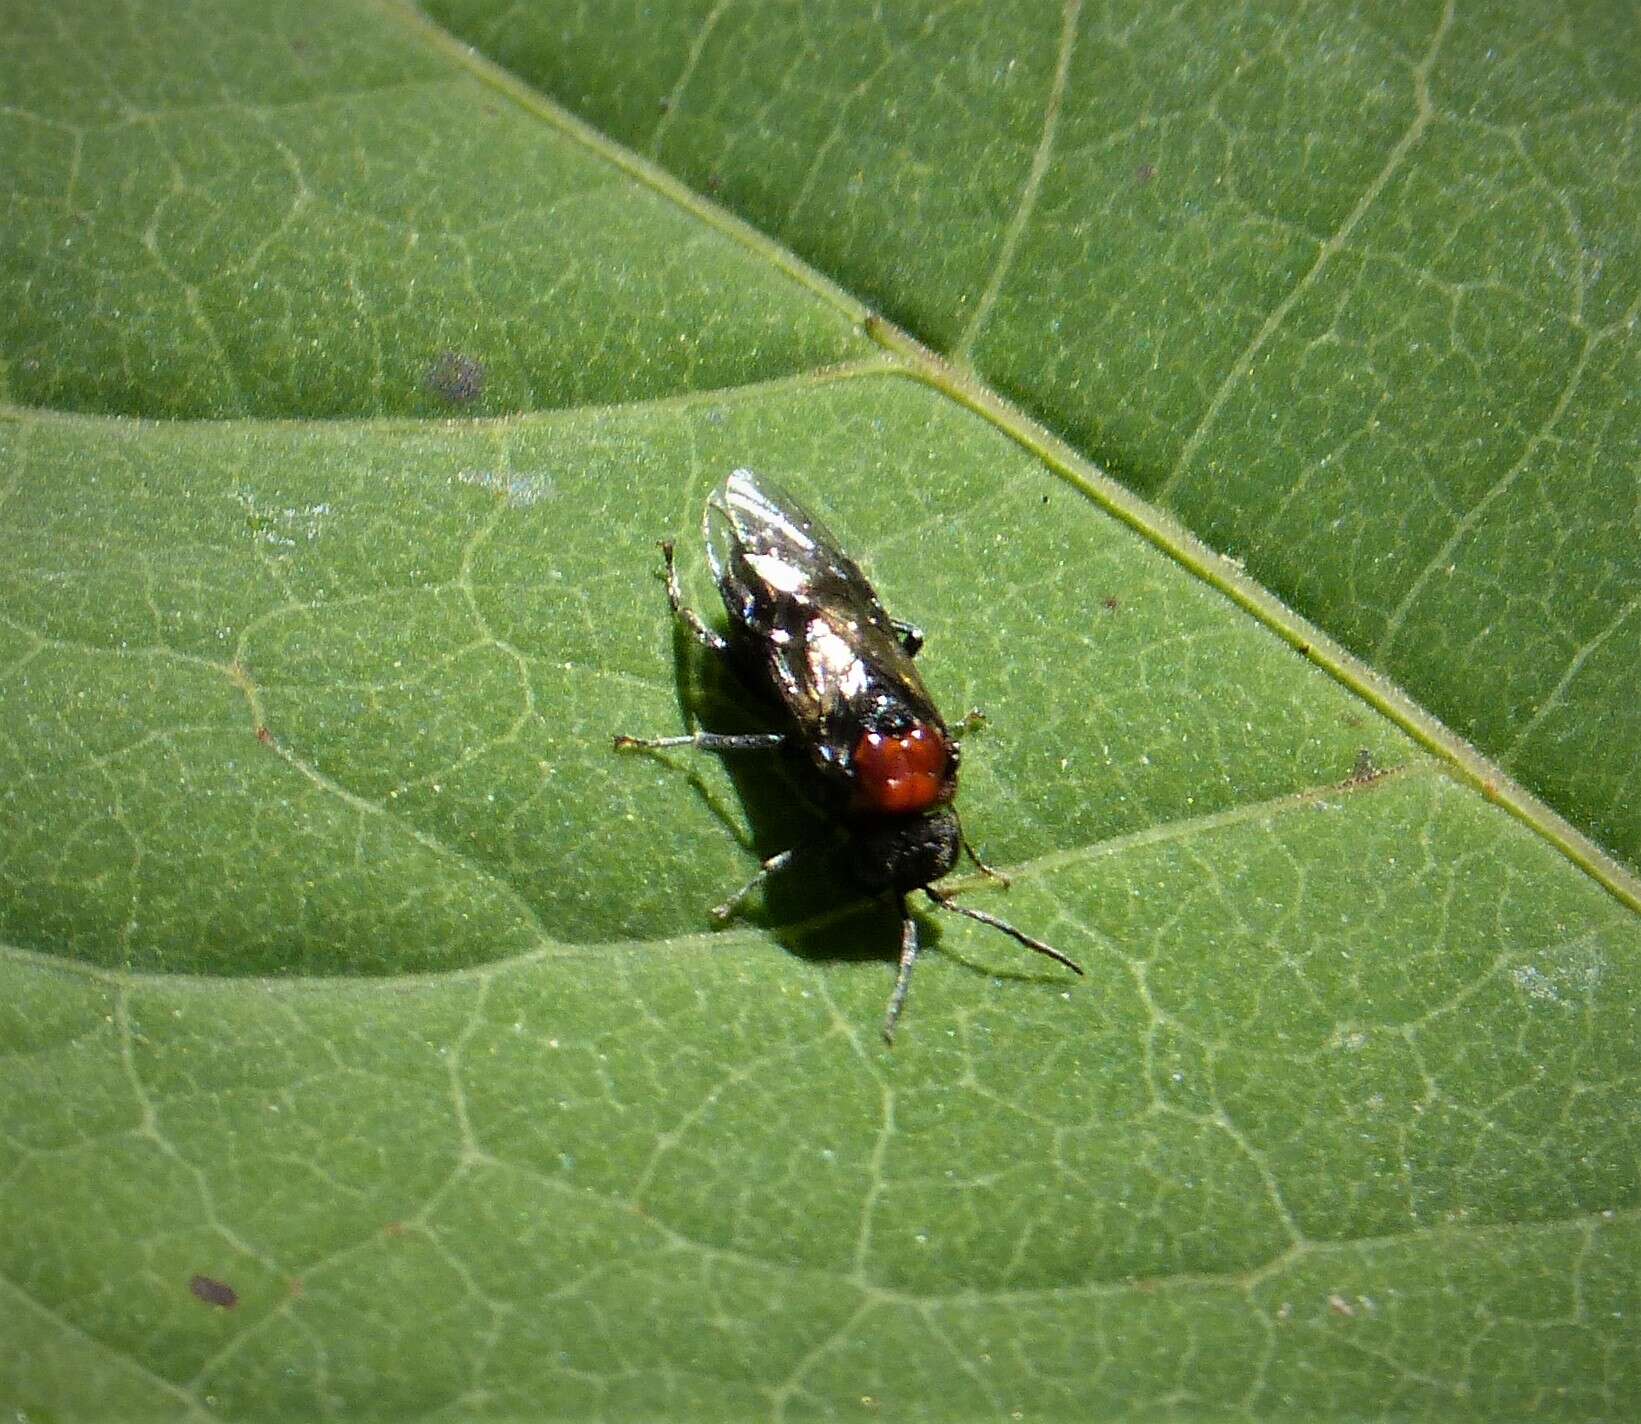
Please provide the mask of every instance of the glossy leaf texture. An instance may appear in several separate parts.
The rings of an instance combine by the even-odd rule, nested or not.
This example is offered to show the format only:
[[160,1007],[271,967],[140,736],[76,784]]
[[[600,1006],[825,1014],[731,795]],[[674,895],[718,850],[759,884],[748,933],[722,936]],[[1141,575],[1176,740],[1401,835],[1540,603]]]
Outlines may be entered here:
[[1415,697],[1634,869],[1641,865],[1641,802],[1628,792],[1641,761],[1641,711],[1633,694],[1641,647],[1641,164],[1641,10],[1621,0],[1548,7],[1525,0],[1476,4],[1065,4],[735,6],[708,2],[643,8],[620,47],[599,42],[608,17],[596,6],[429,0],[430,12],[577,112],[728,204],[932,345],[1016,398],[1136,492],[1166,508]]
[[[1199,18],[1191,64],[1222,67],[1124,120],[1123,94],[1158,93],[1158,16],[997,8],[810,12],[799,66],[784,10],[663,7],[617,21],[595,8],[502,11],[290,4],[41,8],[7,16],[0,244],[0,1072],[0,1399],[21,1418],[1625,1418],[1639,1409],[1641,935],[1622,863],[1570,859],[1514,782],[1447,755],[1350,660],[1333,676],[1231,562],[1184,566],[1165,514],[1120,502],[1089,455],[1175,508],[1353,648],[1362,640],[1272,570],[1302,556],[1339,600],[1382,571],[1375,539],[1435,533],[1377,440],[1493,466],[1561,348],[1505,370],[1521,310],[1554,296],[1464,275],[1485,236],[1464,225],[1441,264],[1397,259],[1389,238],[1465,194],[1416,155],[1441,135],[1497,139],[1539,165],[1541,187],[1498,188],[1467,163],[1471,216],[1579,186],[1497,117],[1458,124],[1441,96],[1480,74],[1466,15],[1387,11],[1373,52],[1349,16]],[[1083,961],[1081,982],[973,923],[934,921],[895,1051],[876,1037],[897,949],[894,914],[857,900],[820,853],[724,931],[706,913],[767,854],[823,831],[780,765],[614,753],[610,734],[755,724],[758,712],[671,627],[655,542],[677,539],[690,600],[713,607],[697,530],[705,491],[739,464],[787,483],[849,543],[895,613],[927,630],[920,666],[945,709],[987,713],[964,747],[964,826],[1013,887],[969,877],[962,892]],[[1631,336],[1586,278],[1579,376],[1535,441],[1558,495],[1567,550],[1536,573],[1478,548],[1457,559],[1439,664],[1510,722],[1523,649],[1512,598],[1584,614],[1567,580],[1634,577],[1633,546],[1579,568],[1581,517],[1632,518],[1597,478],[1616,480]],[[1451,407],[1369,400],[1349,325],[1449,292]],[[1024,418],[877,340],[846,289],[882,308],[1072,434],[1071,456],[1048,455]],[[1289,148],[1288,208],[1269,217],[1244,143],[1279,90],[1319,135]],[[1312,163],[1343,194],[1393,126],[1398,98],[1426,118],[1347,227],[1304,183]],[[1625,812],[1620,763],[1579,752],[1574,676],[1540,723],[1561,769]],[[1160,124],[1200,163],[1194,201],[1164,157],[1135,159],[1120,191],[1100,164]],[[1582,38],[1596,8],[1562,33],[1598,113],[1621,59]],[[1547,535],[1510,502],[1538,478],[1524,466],[1487,505],[1525,551]],[[1082,203],[1111,215],[1081,256],[1048,217]],[[1101,336],[1152,283],[1151,347]],[[1492,567],[1500,631],[1477,639],[1459,615]],[[1498,403],[1467,413],[1459,371],[1491,362]],[[1030,345],[1031,302],[1062,306],[1062,338]],[[1090,80],[1123,35],[1134,88]],[[1181,226],[1147,251],[1130,204]],[[678,187],[610,137],[656,153],[700,192]],[[921,73],[920,103],[884,106],[882,87]],[[1595,675],[1626,637],[1620,623],[1578,663]],[[1374,52],[1408,87],[1361,82]]]

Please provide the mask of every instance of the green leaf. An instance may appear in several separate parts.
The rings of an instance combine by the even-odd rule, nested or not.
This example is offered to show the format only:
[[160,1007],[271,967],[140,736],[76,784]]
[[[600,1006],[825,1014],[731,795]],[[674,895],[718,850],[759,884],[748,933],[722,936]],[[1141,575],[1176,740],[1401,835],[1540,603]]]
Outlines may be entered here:
[[[1406,505],[1394,483],[1360,483],[1361,518],[1336,526],[1327,470],[1231,458],[1220,431],[1293,421],[1279,447],[1364,441],[1353,367],[1280,356],[1302,303],[1234,277],[1263,230],[1243,205],[1192,213],[1230,265],[1200,280],[1199,332],[1156,370],[1184,402],[1057,443],[964,369],[944,366],[773,244],[396,7],[267,6],[62,8],[14,17],[5,65],[0,538],[0,1398],[23,1418],[1062,1416],[1624,1418],[1641,1408],[1637,1186],[1641,931],[1630,874],[1328,636],[1296,615],[1088,462],[1098,452],[1135,481],[1195,398],[1203,431],[1169,497],[1223,473],[1212,499],[1359,582]],[[1014,886],[968,880],[965,894],[1081,960],[1083,981],[964,920],[933,921],[895,1051],[878,1039],[898,926],[816,863],[777,882],[744,923],[710,932],[705,910],[810,825],[781,772],[680,754],[616,755],[609,739],[746,714],[668,619],[654,542],[677,538],[691,602],[714,606],[696,531],[705,491],[745,463],[789,483],[847,538],[895,611],[929,631],[921,663],[943,707],[987,711],[964,756],[964,826]],[[736,119],[764,85],[812,72],[807,125],[837,127],[812,164],[815,232],[839,162],[903,202],[833,225],[831,272],[1043,408],[1118,358],[1068,329],[1016,380],[999,353],[1028,354],[1005,281],[965,343],[956,274],[993,272],[998,241],[1069,292],[1078,276],[1027,250],[1046,232],[937,179],[1015,191],[1036,150],[975,136],[977,93],[1042,126],[1042,93],[990,65],[921,66],[925,99],[873,140],[874,105],[835,103],[843,63],[792,68],[784,13],[716,8],[625,39],[514,14],[481,35],[502,57],[522,33],[582,77],[573,97],[619,138],[672,102],[654,148],[687,175],[702,94],[753,154],[792,108]],[[1071,12],[1074,52],[1030,18],[975,7],[927,24],[837,15],[810,32],[879,84],[932,51],[1021,39],[1021,65],[1061,90],[1061,124],[1119,133],[1118,94],[1056,56],[1097,58],[1114,19]],[[1202,18],[1191,64],[1225,70],[1213,104],[1177,76],[1180,123],[1258,129],[1259,38]],[[1373,147],[1357,45],[1334,21],[1337,75],[1291,66],[1331,96],[1314,162]],[[1503,696],[1528,655],[1471,638],[1456,618],[1443,654],[1454,680]],[[1214,356],[1247,321],[1276,343],[1230,382]],[[1570,731],[1559,757],[1619,806],[1622,760],[1585,762]],[[1381,46],[1434,94],[1438,67],[1386,30]],[[1035,213],[1054,183],[1114,203],[1095,178],[1045,165]],[[1465,459],[1458,399],[1423,437]],[[851,264],[871,253],[907,300],[893,304]],[[1358,275],[1351,298],[1389,311],[1389,279]],[[1318,26],[1300,21],[1268,42],[1312,54]],[[1438,53],[1482,73],[1450,17]],[[1361,257],[1368,206],[1327,269]],[[1561,611],[1573,559],[1536,596]],[[1610,319],[1592,352],[1631,353]],[[1143,32],[1128,62],[1166,66]],[[1616,394],[1594,449],[1626,418]]]
[[1641,401],[1641,167],[1632,135],[1641,116],[1641,9],[1619,0],[1565,7],[1522,1],[1439,5],[1086,5],[857,6],[647,6],[618,46],[606,43],[602,8],[429,0],[428,10],[546,92],[726,203],[929,343],[1012,395],[1140,495],[1155,500],[1418,700],[1613,853],[1641,868],[1641,801],[1629,793],[1641,751],[1634,671],[1641,642]]

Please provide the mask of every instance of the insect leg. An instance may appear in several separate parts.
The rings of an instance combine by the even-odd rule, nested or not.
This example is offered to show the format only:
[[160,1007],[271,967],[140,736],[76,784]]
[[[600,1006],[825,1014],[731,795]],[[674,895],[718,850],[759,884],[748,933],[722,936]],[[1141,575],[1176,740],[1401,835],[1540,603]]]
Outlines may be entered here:
[[1011,883],[1007,875],[984,862],[961,829],[961,824],[959,820],[959,834],[963,850],[982,874],[1001,883],[1006,889]]
[[897,981],[888,1004],[882,1030],[885,1043],[892,1047],[897,1023],[908,993],[911,974],[920,949],[916,923],[908,904],[903,897],[901,902],[902,922],[902,942]]
[[1046,943],[1026,934],[998,917],[958,904],[950,898],[926,886],[923,891],[931,901],[941,908],[970,918],[999,930],[1011,937],[1024,946],[1039,952],[1081,975],[1086,973],[1080,965]]
[[738,911],[742,903],[770,875],[788,866],[798,850],[794,847],[763,860],[757,874],[737,891],[710,911],[710,917],[715,924],[726,924]]
[[971,843],[964,835],[961,839],[962,848],[979,871],[988,878],[995,880],[1007,888],[1011,883],[1007,875],[982,860]]
[[703,751],[719,752],[778,749],[786,743],[786,733],[776,732],[737,734],[726,734],[698,731],[691,734],[650,738],[642,738],[617,733],[613,739],[614,749],[662,749],[689,746]]
[[673,540],[663,540],[660,545],[664,556],[667,593],[670,606],[675,618],[685,626],[701,644],[714,653],[728,653],[728,643],[723,637],[706,625],[695,612],[684,604],[675,564]]

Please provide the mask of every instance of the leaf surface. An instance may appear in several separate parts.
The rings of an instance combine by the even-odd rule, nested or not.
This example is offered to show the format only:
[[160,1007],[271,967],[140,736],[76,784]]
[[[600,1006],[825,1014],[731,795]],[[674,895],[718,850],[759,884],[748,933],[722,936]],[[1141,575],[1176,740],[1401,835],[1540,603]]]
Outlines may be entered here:
[[[1176,529],[958,378],[881,346],[827,281],[395,7],[63,8],[14,20],[1,310],[9,407],[0,429],[0,938],[0,1395],[24,1418],[1090,1416],[1618,1418],[1636,1411],[1638,962],[1641,938],[1621,865],[1573,860],[1513,782],[1488,787],[1360,666],[1278,609],[1230,563],[1180,556]],[[613,753],[610,734],[733,724],[750,709],[670,626],[654,543],[678,539],[690,601],[715,607],[696,532],[705,491],[746,463],[790,484],[845,537],[894,611],[930,633],[920,664],[943,707],[987,711],[964,751],[964,827],[1014,886],[965,881],[965,895],[1080,959],[1083,981],[964,920],[932,922],[895,1052],[877,1038],[898,932],[817,854],[726,931],[705,915],[764,855],[821,830],[780,767]],[[708,85],[727,114],[747,99],[715,66],[736,14],[606,52],[556,32],[609,132],[648,108],[664,53],[694,52],[657,150],[693,133],[684,99]],[[905,143],[946,112],[945,169],[1004,169],[936,82]],[[908,210],[927,262],[990,271],[964,233]],[[887,147],[862,172],[940,197],[915,154]],[[1288,492],[1318,547],[1341,549],[1317,487]],[[1215,497],[1256,512],[1282,476],[1264,464]],[[1269,321],[1284,299],[1227,285],[1203,309],[1219,323],[1242,301]],[[1512,666],[1467,643],[1465,680],[1504,686]],[[1010,21],[953,9],[951,46]],[[1213,381],[1214,360],[1184,349],[1167,379]],[[1069,337],[1040,370],[1100,367]],[[818,31],[840,47],[865,35],[840,15]],[[1146,461],[1145,431],[1101,435]],[[873,131],[844,107],[839,145]],[[935,42],[913,25],[884,54]],[[1342,114],[1333,141],[1372,147]]]
[[648,7],[619,47],[599,43],[600,9],[549,5],[527,13],[500,0],[430,0],[428,10],[531,82],[747,217],[910,330],[1025,405],[1119,480],[1165,508],[1423,704],[1634,869],[1641,865],[1641,804],[1628,792],[1641,758],[1641,711],[1632,693],[1641,642],[1641,159],[1641,10],[1617,0],[1550,9],[1527,0],[1475,5],[1122,5],[734,6]]

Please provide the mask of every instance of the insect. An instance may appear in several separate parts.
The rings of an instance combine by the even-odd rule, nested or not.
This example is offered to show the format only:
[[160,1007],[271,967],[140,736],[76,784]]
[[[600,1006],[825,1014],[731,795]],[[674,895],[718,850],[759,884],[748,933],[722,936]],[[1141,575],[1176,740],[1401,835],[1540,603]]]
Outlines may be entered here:
[[[849,868],[861,889],[896,901],[902,924],[899,970],[882,1028],[891,1045],[921,945],[908,897],[920,889],[932,904],[997,929],[1081,975],[1082,968],[1058,950],[988,913],[963,906],[935,886],[966,849],[983,872],[996,876],[967,845],[954,806],[961,749],[939,713],[913,661],[923,642],[922,630],[889,617],[870,583],[822,523],[774,483],[738,468],[709,496],[703,518],[707,557],[730,619],[727,637],[708,626],[683,601],[671,541],[662,541],[668,599],[675,617],[708,651],[726,658],[745,684],[769,697],[785,715],[783,730],[736,734],[697,731],[690,735],[646,738],[616,735],[616,749],[689,747],[714,752],[800,750],[822,789],[826,808],[847,834]],[[712,914],[725,921],[763,880],[793,862],[798,846],[765,859],[757,875]]]

